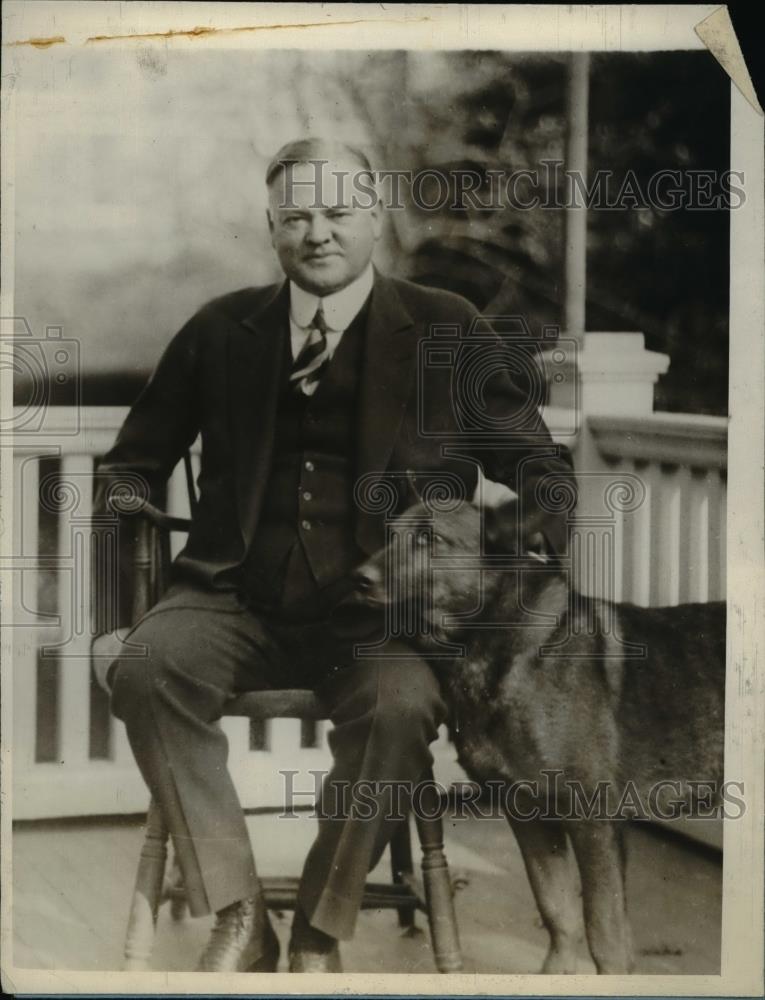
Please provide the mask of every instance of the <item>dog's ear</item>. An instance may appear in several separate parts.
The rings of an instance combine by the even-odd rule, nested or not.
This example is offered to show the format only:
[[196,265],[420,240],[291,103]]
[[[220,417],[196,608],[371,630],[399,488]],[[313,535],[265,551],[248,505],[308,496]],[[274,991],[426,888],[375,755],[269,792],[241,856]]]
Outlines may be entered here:
[[509,487],[502,483],[487,479],[480,472],[472,500],[473,504],[483,511],[490,509],[496,509],[517,499],[517,494]]
[[525,552],[535,558],[548,562],[556,558],[566,555],[568,546],[568,520],[564,512],[548,512],[537,509],[523,517],[522,534],[522,547]]
[[484,546],[486,552],[508,552],[514,547],[517,521],[517,494],[506,485],[486,478],[480,473],[472,502],[483,514]]
[[[472,502],[483,512],[485,552],[527,554],[541,562],[550,562],[566,554],[568,545],[568,519],[565,512],[549,511],[540,509],[534,494],[534,482],[528,484],[521,498],[511,489],[505,485],[480,476]],[[518,517],[524,520],[519,530]]]
[[483,527],[484,549],[487,554],[510,553],[517,549],[517,498],[503,504],[483,507]]

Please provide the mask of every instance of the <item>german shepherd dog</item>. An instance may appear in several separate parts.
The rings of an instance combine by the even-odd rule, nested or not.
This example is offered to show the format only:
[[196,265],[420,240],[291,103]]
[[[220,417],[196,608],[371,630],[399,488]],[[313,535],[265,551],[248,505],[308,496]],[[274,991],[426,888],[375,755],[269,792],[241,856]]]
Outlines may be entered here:
[[[517,838],[540,913],[550,939],[543,973],[576,972],[577,943],[581,939],[582,907],[589,950],[599,973],[623,973],[634,968],[631,935],[625,907],[624,860],[618,818],[646,818],[644,803],[666,809],[668,794],[674,806],[692,807],[694,783],[708,785],[717,804],[723,775],[725,603],[649,608],[584,598],[573,592],[561,563],[547,543],[546,514],[521,515],[514,493],[506,502],[482,509],[470,500],[445,513],[417,504],[391,523],[388,546],[365,562],[356,573],[357,592],[370,604],[419,603],[419,643],[440,677],[451,715],[450,729],[460,764],[475,783],[495,782],[513,791],[513,807],[502,805]],[[627,802],[637,808],[614,816],[612,804]],[[581,901],[572,864],[571,847],[581,879]],[[444,642],[461,647],[444,659]]]

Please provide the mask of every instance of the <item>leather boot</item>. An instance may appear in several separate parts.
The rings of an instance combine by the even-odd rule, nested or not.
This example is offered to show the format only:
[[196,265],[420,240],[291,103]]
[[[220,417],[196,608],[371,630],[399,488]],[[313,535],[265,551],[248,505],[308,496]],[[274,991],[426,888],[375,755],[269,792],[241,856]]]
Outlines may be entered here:
[[262,896],[239,901],[219,911],[208,942],[197,966],[197,971],[210,972],[276,972],[279,956],[279,941],[271,925]]

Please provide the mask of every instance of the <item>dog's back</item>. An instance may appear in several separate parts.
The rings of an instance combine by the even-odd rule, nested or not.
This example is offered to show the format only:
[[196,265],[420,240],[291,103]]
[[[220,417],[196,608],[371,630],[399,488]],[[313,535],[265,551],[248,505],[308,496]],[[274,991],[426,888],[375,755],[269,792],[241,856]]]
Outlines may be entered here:
[[617,636],[641,655],[622,659],[620,693],[614,707],[620,739],[620,777],[624,780],[639,777],[642,785],[650,786],[669,781],[698,781],[720,785],[723,765],[726,609],[723,602],[659,608],[644,608],[626,604],[616,606]]

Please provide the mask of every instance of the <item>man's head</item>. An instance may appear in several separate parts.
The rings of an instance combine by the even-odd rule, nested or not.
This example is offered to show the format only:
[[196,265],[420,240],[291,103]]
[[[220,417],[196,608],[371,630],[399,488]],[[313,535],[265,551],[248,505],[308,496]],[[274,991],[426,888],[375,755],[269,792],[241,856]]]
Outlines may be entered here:
[[375,243],[381,232],[381,207],[372,186],[372,170],[363,152],[345,144],[329,140],[309,138],[291,142],[281,148],[268,167],[266,177],[269,195],[268,220],[272,243],[286,276],[309,292],[323,296],[342,289],[359,276],[369,263]]

